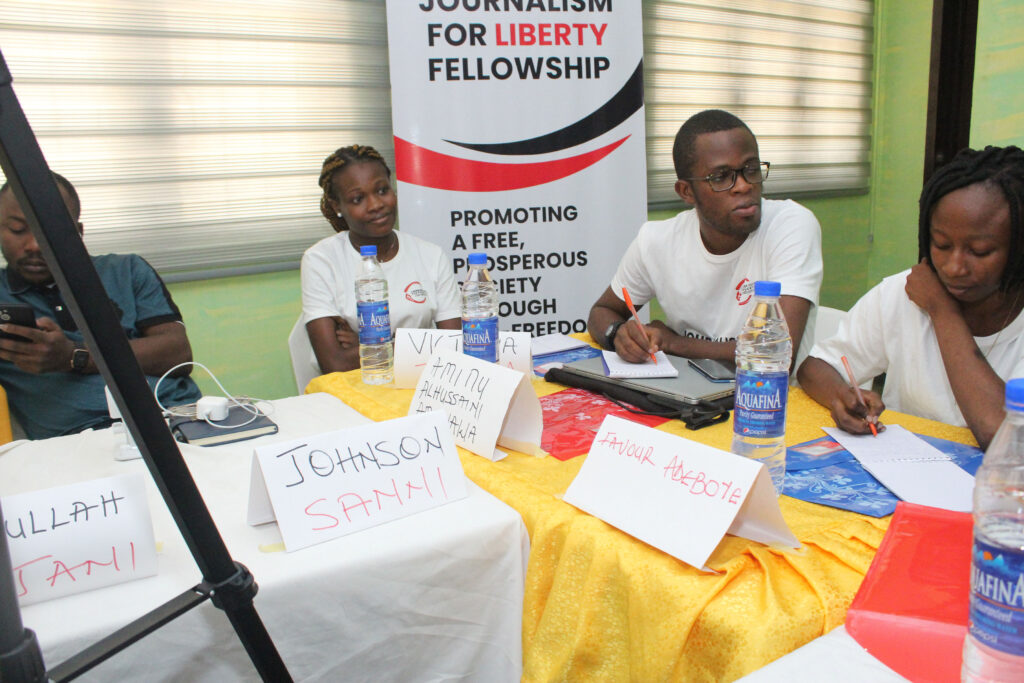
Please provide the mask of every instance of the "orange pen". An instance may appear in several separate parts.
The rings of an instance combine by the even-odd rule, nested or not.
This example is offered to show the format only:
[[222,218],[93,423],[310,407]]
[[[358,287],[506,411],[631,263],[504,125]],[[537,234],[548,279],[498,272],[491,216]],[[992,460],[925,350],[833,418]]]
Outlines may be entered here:
[[[646,333],[644,326],[637,313],[627,289],[623,286],[622,291],[625,302],[630,311],[640,326],[640,330],[649,348],[650,345],[650,340]],[[650,353],[650,357],[655,364],[657,364],[657,359],[653,353]]]
[[[847,372],[850,382],[854,389],[860,403],[867,408],[867,406],[860,388],[856,381],[855,377],[850,364],[846,356],[842,356],[841,360]],[[877,437],[878,434],[877,429],[874,423],[869,421],[868,424],[874,436]]]

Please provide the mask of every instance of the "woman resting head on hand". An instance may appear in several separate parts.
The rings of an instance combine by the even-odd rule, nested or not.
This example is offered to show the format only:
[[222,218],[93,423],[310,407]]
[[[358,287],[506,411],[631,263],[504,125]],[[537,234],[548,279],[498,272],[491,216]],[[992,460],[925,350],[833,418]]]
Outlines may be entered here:
[[438,246],[407,233],[400,236],[395,230],[397,215],[397,197],[391,183],[391,172],[380,153],[371,146],[353,145],[338,149],[324,160],[318,182],[321,189],[320,210],[337,234],[323,239],[306,251],[301,266],[303,317],[308,335],[321,370],[325,373],[359,368],[358,323],[354,281],[361,265],[360,246],[375,245],[388,283],[390,316],[392,331],[400,327],[460,329],[461,323],[460,299],[450,261]]
[[[1024,202],[1024,150],[1012,147],[963,150],[951,161],[937,170],[921,190],[919,221],[919,262],[909,270],[885,279],[856,303],[834,337],[817,343],[797,373],[802,387],[818,402],[830,408],[838,426],[851,433],[866,434],[885,407],[969,428],[982,447],[986,447],[1002,420],[1005,380],[1024,375]],[[847,356],[860,382],[886,372],[883,395],[865,390],[863,405],[843,377],[841,357]]]

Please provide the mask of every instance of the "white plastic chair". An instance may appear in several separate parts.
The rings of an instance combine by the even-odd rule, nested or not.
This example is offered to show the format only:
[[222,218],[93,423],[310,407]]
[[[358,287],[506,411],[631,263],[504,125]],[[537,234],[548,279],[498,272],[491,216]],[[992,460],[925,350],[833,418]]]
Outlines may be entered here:
[[848,312],[842,310],[818,305],[814,331],[814,343],[827,339],[835,335],[842,321],[846,316]]
[[322,374],[308,337],[301,315],[290,332],[288,339],[289,350],[298,393],[301,394],[312,379]]
[[[840,325],[847,315],[847,312],[842,310],[818,305],[815,323],[814,338],[815,343],[829,338],[835,335],[838,331]],[[860,386],[864,389],[872,389],[874,378],[871,378],[864,381]],[[843,373],[844,380],[846,378],[845,373]]]

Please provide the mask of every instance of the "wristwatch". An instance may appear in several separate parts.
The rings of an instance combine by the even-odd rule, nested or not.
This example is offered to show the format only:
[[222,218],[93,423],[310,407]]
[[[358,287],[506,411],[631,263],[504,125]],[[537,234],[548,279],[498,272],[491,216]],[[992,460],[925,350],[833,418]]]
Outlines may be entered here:
[[79,342],[76,342],[75,347],[72,352],[70,364],[71,371],[78,374],[84,374],[88,366],[90,354],[87,348]]
[[627,321],[621,320],[620,321],[616,321],[610,324],[605,333],[605,339],[606,349],[615,350],[614,339],[621,326]]

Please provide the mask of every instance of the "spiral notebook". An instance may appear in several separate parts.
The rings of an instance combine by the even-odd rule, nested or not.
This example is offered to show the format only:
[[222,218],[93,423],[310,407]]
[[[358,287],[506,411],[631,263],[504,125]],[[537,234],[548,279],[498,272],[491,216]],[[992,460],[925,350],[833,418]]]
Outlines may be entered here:
[[602,354],[606,376],[614,378],[629,378],[633,379],[652,378],[671,378],[678,377],[679,372],[669,360],[664,351],[658,351],[655,355],[656,362],[649,359],[642,363],[631,363],[621,358],[616,352],[604,350]]

